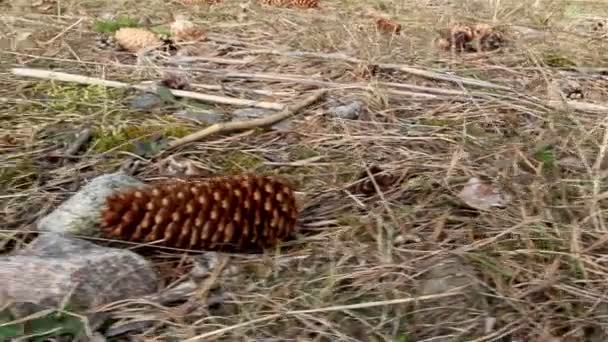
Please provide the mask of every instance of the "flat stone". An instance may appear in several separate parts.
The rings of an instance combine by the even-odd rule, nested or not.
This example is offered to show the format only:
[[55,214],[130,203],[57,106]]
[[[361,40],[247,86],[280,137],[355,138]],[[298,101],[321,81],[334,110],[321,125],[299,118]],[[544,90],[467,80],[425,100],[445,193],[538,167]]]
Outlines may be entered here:
[[26,247],[10,255],[0,257],[0,304],[14,303],[13,309],[25,314],[37,307],[58,307],[69,297],[68,303],[75,308],[86,309],[120,300],[139,297],[155,293],[158,288],[158,279],[150,263],[142,257],[132,251],[114,248],[103,247],[87,241],[65,235],[53,233],[43,233]]
[[143,183],[133,177],[120,173],[107,174],[94,178],[91,182],[84,186],[70,198],[64,202],[52,212],[38,221],[37,225],[37,229],[41,231],[88,236],[97,236],[99,232],[98,226],[101,219],[101,212],[105,206],[105,199],[119,190],[133,186],[143,186]]

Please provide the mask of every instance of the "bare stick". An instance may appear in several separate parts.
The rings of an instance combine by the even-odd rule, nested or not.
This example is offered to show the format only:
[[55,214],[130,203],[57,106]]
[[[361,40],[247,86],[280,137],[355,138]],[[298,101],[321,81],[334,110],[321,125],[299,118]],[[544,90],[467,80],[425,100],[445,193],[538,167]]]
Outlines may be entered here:
[[[474,86],[491,89],[512,90],[508,87],[499,85],[489,82],[468,78],[445,74],[437,72],[425,70],[398,64],[381,63],[376,65],[380,68],[398,70],[410,74],[430,79],[446,81],[465,85]],[[289,57],[301,57],[341,60],[353,63],[367,63],[366,61],[339,53],[331,53],[331,54],[311,52],[299,51],[262,50],[251,50],[249,51],[237,52],[230,54],[233,56],[244,54],[264,54],[277,55]]]
[[326,90],[322,90],[314,93],[314,94],[293,106],[287,106],[280,112],[261,118],[243,121],[221,123],[217,123],[204,129],[173,141],[169,144],[168,149],[172,149],[182,145],[202,139],[216,133],[224,133],[233,131],[250,129],[259,127],[263,127],[271,125],[295,115],[303,109],[318,101],[321,97],[325,95]]
[[608,106],[600,105],[602,104],[597,104],[574,100],[566,101],[565,104],[561,101],[552,100],[547,103],[551,108],[557,109],[564,109],[568,107],[576,110],[595,113],[602,114],[608,114]]
[[92,130],[87,128],[88,129],[85,129],[79,133],[76,139],[69,147],[65,152],[66,156],[70,157],[75,155],[82,147],[92,136],[93,133]]
[[[126,83],[85,76],[47,70],[24,68],[13,68],[11,71],[14,75],[44,79],[92,85],[98,85],[115,88],[132,88],[144,91],[158,92],[154,85],[133,85]],[[171,93],[178,97],[189,98],[207,102],[234,105],[246,107],[254,107],[266,109],[283,110],[286,106],[280,103],[249,100],[201,93],[181,90],[170,89]]]

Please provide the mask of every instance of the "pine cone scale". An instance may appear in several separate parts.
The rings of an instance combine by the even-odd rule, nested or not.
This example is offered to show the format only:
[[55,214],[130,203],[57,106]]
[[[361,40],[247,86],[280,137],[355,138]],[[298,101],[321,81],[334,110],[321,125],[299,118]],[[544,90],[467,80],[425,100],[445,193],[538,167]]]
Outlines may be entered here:
[[286,237],[294,230],[297,217],[297,212],[294,193],[286,183],[274,177],[242,176],[222,177],[193,181],[174,181],[126,191],[107,199],[107,209],[102,215],[102,231],[109,237],[134,242],[150,242],[162,240],[161,245],[180,248],[214,250],[235,250],[271,247]]

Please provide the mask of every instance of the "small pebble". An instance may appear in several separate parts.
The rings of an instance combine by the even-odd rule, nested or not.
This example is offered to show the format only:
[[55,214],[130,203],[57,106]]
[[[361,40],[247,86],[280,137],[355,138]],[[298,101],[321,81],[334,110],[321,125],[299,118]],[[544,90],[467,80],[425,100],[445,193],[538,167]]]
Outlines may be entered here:
[[159,106],[162,104],[162,100],[157,96],[153,94],[149,93],[145,93],[140,95],[139,95],[132,99],[130,105],[134,108],[141,110],[149,110]]
[[358,119],[362,112],[364,108],[364,104],[359,101],[354,101],[354,102],[344,105],[337,106],[329,109],[328,111],[331,115],[339,118],[353,120]]
[[213,124],[220,122],[224,116],[221,114],[216,112],[203,110],[199,111],[196,111],[184,109],[174,113],[173,115],[179,118],[202,123]]

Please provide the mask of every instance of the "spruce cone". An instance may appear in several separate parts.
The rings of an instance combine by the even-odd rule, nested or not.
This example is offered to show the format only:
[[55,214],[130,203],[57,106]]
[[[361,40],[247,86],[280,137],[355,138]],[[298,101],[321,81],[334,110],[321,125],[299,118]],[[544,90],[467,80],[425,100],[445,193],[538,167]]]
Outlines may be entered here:
[[400,34],[401,30],[401,25],[391,20],[383,18],[378,18],[376,21],[376,25],[379,30],[383,32],[396,34]]
[[258,0],[258,2],[264,5],[267,5],[283,7],[309,8],[319,8],[319,0]]
[[189,42],[198,41],[204,39],[205,37],[204,33],[201,28],[200,28],[190,21],[181,15],[177,15],[175,20],[170,26],[171,36],[175,42]]
[[504,45],[505,41],[503,34],[489,25],[482,23],[472,25],[458,24],[453,26],[448,29],[441,32],[442,37],[439,41],[439,45],[441,48],[448,49],[454,48],[455,51],[460,52],[473,52],[492,51],[497,49]]
[[209,5],[218,4],[224,1],[222,0],[177,0],[183,5]]
[[292,0],[291,5],[292,6],[302,8],[318,8],[319,6],[319,0]]
[[144,48],[162,45],[162,41],[152,32],[141,28],[123,27],[116,32],[114,36],[115,41],[123,48],[128,51],[132,52],[136,52]]
[[235,252],[252,250],[259,250],[273,246],[287,237],[294,230],[297,217],[297,211],[294,192],[287,183],[275,177],[265,176],[244,175],[240,176],[214,177],[196,180],[176,180],[128,190],[107,198],[107,208],[102,214],[102,231],[107,238],[133,242],[151,242],[162,240],[158,245],[177,248]]

